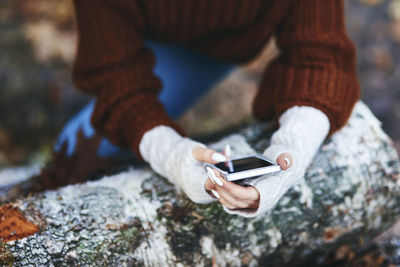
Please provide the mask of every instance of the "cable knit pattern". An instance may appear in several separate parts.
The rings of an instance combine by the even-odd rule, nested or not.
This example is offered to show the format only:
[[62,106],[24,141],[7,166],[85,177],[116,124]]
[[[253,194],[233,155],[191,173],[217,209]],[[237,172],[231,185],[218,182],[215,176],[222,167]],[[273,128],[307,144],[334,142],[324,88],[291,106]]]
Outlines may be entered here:
[[284,112],[280,118],[280,128],[273,135],[271,141],[271,146],[264,152],[264,156],[276,162],[279,155],[285,152],[290,153],[293,158],[293,165],[288,169],[275,174],[266,176],[256,179],[250,180],[249,184],[255,187],[260,192],[260,204],[257,211],[243,211],[237,210],[233,211],[224,207],[225,211],[232,214],[238,214],[247,217],[252,217],[272,209],[283,195],[294,185],[298,183],[303,179],[306,169],[327,135],[330,127],[328,118],[324,113],[312,107],[301,107],[295,106]]
[[101,0],[95,1],[75,0],[79,37],[78,51],[74,67],[74,79],[77,87],[84,91],[95,94],[97,99],[92,122],[97,131],[110,139],[113,143],[123,147],[130,147],[140,156],[138,148],[143,134],[158,125],[169,126],[182,133],[179,127],[167,115],[157,97],[162,85],[160,81],[153,73],[154,55],[145,45],[144,40],[149,39],[161,42],[172,42],[181,43],[224,61],[240,64],[250,61],[258,55],[272,35],[276,34],[281,54],[265,71],[253,108],[254,114],[261,119],[277,118],[286,110],[294,105],[311,106],[324,112],[330,120],[332,134],[345,124],[359,95],[359,89],[356,76],[356,63],[354,46],[347,36],[344,24],[344,7],[343,0],[239,0],[226,1],[204,0],[195,1],[177,0]]
[[205,170],[205,165],[193,158],[192,151],[195,146],[205,146],[188,138],[183,138],[171,128],[166,126],[159,126],[145,133],[139,146],[143,159],[150,164],[154,171],[166,178],[172,183],[184,191],[191,200],[197,203],[207,203],[215,200],[205,191],[204,186],[208,176]]

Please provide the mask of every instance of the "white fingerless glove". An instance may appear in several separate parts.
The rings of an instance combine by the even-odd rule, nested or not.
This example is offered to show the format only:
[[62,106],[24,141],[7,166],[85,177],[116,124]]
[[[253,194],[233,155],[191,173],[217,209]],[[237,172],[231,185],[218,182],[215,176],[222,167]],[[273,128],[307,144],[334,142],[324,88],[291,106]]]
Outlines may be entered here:
[[139,146],[140,152],[144,160],[150,164],[154,171],[166,178],[172,183],[182,189],[193,202],[200,203],[208,203],[215,200],[205,191],[204,185],[208,177],[203,164],[195,159],[192,154],[192,151],[195,146],[205,146],[188,138],[181,137],[176,131],[169,127],[165,126],[158,126],[144,134]]
[[249,181],[249,184],[255,187],[260,192],[260,202],[258,210],[254,211],[233,211],[223,207],[228,213],[241,215],[247,217],[252,217],[270,210],[274,207],[282,196],[293,186],[301,181],[304,177],[305,171],[322,143],[325,139],[329,131],[330,126],[329,121],[326,115],[316,108],[304,106],[294,106],[283,113],[279,119],[280,127],[273,135],[271,139],[271,144],[269,148],[265,150],[264,155],[267,158],[276,162],[278,156],[285,152],[290,153],[293,158],[292,166],[288,169],[280,172],[276,174]]

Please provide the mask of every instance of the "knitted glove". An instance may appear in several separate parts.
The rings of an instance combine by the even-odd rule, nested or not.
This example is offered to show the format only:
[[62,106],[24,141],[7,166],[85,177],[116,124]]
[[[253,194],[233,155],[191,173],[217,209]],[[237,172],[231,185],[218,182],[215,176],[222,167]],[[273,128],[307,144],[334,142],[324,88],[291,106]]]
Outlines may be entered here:
[[236,214],[248,217],[253,217],[257,215],[273,209],[281,197],[293,186],[301,181],[304,177],[305,171],[322,143],[325,139],[329,131],[330,126],[327,116],[319,110],[312,107],[300,106],[293,106],[282,114],[279,120],[280,124],[280,128],[273,134],[270,147],[263,152],[265,157],[276,162],[278,156],[285,152],[291,154],[293,158],[292,166],[291,167],[276,174],[269,175],[256,179],[249,180],[249,184],[257,189],[260,194],[260,203],[258,210],[230,210],[224,206],[225,211],[232,214]]
[[166,178],[172,183],[182,189],[193,202],[200,203],[207,203],[215,200],[206,191],[203,187],[208,177],[204,164],[193,157],[192,151],[195,146],[206,147],[202,144],[194,141],[188,138],[183,138],[171,128],[166,126],[158,126],[144,134],[139,146],[140,152],[144,160],[149,163],[153,170],[162,176]]

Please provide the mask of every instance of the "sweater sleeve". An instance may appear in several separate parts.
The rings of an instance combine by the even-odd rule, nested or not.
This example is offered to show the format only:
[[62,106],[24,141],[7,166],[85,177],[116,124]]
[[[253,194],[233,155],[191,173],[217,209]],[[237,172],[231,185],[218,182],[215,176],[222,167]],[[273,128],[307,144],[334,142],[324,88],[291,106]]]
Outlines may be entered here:
[[294,0],[291,5],[285,18],[281,23],[276,33],[278,47],[282,50],[280,56],[266,69],[253,105],[253,111],[256,117],[263,119],[274,117],[278,118],[284,111],[293,106],[311,106],[320,110],[326,114],[330,122],[330,135],[344,126],[350,115],[353,107],[359,97],[359,87],[356,75],[356,61],[355,48],[347,35],[344,20],[344,5],[343,0]]
[[107,137],[116,145],[126,148],[132,148],[140,158],[139,144],[142,137],[145,132],[159,125],[169,126],[182,133],[181,129],[167,114],[162,104],[158,99],[158,94],[161,88],[161,81],[152,73],[155,61],[154,56],[150,50],[145,47],[142,33],[145,26],[145,21],[143,13],[137,1],[111,0],[75,0],[75,4],[79,35],[78,48],[73,73],[75,83],[80,90],[94,94],[96,98],[96,103],[92,119],[92,124],[99,133]]

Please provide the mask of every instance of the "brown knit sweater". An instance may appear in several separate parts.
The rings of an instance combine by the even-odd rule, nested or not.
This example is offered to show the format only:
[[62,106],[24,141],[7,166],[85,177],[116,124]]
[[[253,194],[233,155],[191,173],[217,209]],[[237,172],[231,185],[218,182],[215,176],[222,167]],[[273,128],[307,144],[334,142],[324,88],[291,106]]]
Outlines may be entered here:
[[160,125],[170,126],[182,133],[178,126],[166,113],[158,98],[162,85],[160,81],[153,73],[154,57],[151,51],[144,46],[144,38],[157,41],[181,43],[224,61],[240,64],[246,63],[258,55],[272,34],[276,35],[281,54],[265,71],[253,107],[255,117],[263,119],[275,118],[290,107],[296,105],[305,105],[314,107],[322,111],[329,117],[332,134],[345,124],[355,103],[359,97],[359,88],[356,76],[356,63],[354,46],[347,36],[344,23],[344,5],[342,0],[172,0],[75,0],[79,34],[79,42],[77,56],[74,67],[74,77],[76,84],[81,90],[95,94],[97,100],[92,122],[97,131],[106,136],[114,143],[122,147],[130,147],[139,155],[138,146],[144,133],[154,127]]

